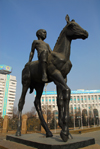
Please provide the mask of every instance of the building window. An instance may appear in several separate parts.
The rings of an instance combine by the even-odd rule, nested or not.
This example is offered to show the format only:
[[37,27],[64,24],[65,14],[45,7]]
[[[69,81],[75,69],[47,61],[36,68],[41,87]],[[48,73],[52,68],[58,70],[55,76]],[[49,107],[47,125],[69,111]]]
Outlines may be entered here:
[[46,97],[46,102],[47,104],[48,100]]
[[80,111],[80,106],[78,106],[78,111]]
[[82,104],[83,109],[84,108],[84,104]]
[[72,97],[71,95],[70,102],[72,102]]
[[91,109],[90,103],[89,105],[89,109]]
[[42,98],[42,104],[44,102],[44,98]]
[[90,100],[90,96],[88,96],[88,100]]
[[53,107],[54,108],[55,108],[54,104]]
[[74,107],[74,112],[76,115],[76,104]]
[[86,104],[86,96],[84,96],[84,100]]
[[76,97],[74,95],[74,103],[76,103]]
[[80,101],[79,96],[77,96],[77,100],[79,104]]
[[95,100],[97,100],[97,96],[95,94]]
[[93,102],[93,94],[91,97],[91,98]]
[[49,99],[49,103],[51,103],[51,99]]
[[52,99],[53,103],[55,103],[55,99]]
[[83,104],[83,96],[81,96],[81,101]]
[[73,106],[71,104],[71,115],[73,112]]
[[57,115],[58,115],[58,111],[54,111],[54,114]]

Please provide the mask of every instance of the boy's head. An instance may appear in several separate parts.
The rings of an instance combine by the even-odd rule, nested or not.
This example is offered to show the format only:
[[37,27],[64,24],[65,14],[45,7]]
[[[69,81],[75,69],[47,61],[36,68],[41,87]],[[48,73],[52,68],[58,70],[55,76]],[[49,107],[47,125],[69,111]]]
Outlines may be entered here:
[[39,37],[42,38],[43,41],[45,39],[47,34],[46,30],[42,29],[39,29],[36,33],[36,35],[39,39]]

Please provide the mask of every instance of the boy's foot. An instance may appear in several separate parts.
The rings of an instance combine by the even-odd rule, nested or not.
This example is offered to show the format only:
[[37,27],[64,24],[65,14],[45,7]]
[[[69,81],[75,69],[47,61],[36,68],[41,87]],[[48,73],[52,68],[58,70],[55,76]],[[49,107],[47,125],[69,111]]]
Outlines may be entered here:
[[42,81],[45,82],[49,81],[48,80],[47,75],[45,73],[42,77]]

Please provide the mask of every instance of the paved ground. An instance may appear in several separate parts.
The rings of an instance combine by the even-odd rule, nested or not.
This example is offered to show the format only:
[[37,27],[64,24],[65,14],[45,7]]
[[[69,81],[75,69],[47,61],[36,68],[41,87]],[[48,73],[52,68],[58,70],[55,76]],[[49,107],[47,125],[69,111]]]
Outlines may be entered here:
[[[0,132],[0,146],[2,146],[8,149],[24,149],[22,148],[27,149],[37,149],[32,147],[31,147],[17,143],[11,141],[7,141],[6,139],[6,135],[5,134],[1,134]],[[93,131],[95,132],[91,132],[82,134],[77,134],[77,136],[88,137],[96,138],[95,139],[95,143],[100,145],[100,131]]]
[[[2,146],[8,149],[37,149],[32,147],[31,147],[17,143],[11,141],[7,141],[6,139],[6,135],[4,134],[0,134],[0,146]],[[0,149],[2,149],[1,147]]]
[[[91,137],[95,138],[95,144],[99,144],[100,146],[100,131],[95,131],[93,132],[86,133],[80,134],[80,135],[84,137]],[[78,133],[78,135],[79,135],[79,134]]]

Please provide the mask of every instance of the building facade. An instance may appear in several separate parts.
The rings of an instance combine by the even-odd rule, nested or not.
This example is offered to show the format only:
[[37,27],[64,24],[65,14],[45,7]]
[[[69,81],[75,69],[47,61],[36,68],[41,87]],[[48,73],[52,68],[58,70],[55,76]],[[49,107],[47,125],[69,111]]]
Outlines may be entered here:
[[[82,125],[82,115],[84,114],[88,122],[88,126],[89,124],[89,117],[91,117],[95,119],[98,119],[98,123],[100,126],[100,90],[77,90],[75,91],[71,91],[71,94],[69,106],[69,112],[74,118],[74,122],[75,120],[75,119],[76,114],[79,118],[80,116],[81,123],[81,127]],[[43,109],[50,110],[51,112],[55,112],[56,114],[56,119],[57,117],[58,112],[57,103],[57,93],[54,91],[50,92],[46,91],[48,92],[43,92],[41,99],[42,110]]]
[[16,92],[16,87],[17,83],[16,78],[15,76],[10,75],[12,68],[9,66],[4,65],[0,65],[0,116],[4,118],[5,115],[9,115],[7,116],[12,117],[13,115],[13,111],[14,103]]

